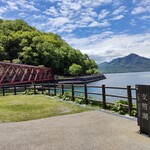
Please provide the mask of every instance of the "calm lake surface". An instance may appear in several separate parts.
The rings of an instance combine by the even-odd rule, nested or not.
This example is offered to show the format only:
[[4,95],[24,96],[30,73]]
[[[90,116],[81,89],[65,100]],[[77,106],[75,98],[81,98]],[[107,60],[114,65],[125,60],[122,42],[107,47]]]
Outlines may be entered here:
[[[100,85],[105,84],[106,86],[119,87],[126,87],[127,85],[131,85],[133,89],[134,87],[135,89],[135,85],[138,84],[150,85],[150,72],[134,72],[130,73],[119,73],[109,74],[105,74],[106,78],[105,80],[102,80],[88,84],[89,85],[102,86]],[[127,96],[127,91],[125,90],[110,89],[106,89],[106,94],[110,94],[123,96]],[[91,92],[97,92],[101,93],[101,89],[89,88],[88,87],[88,91]],[[107,101],[113,102],[121,98],[117,98],[107,97]],[[91,95],[91,97],[93,97],[97,99],[101,99],[101,97],[99,96]],[[135,97],[135,91],[132,92],[133,97]]]
[[149,84],[150,86],[150,72],[135,72],[133,73],[119,73],[109,74],[105,74],[106,78],[107,79],[96,82],[90,83],[90,85],[99,85],[99,86],[103,84],[107,85],[108,86],[113,86],[126,87],[128,85],[132,85],[130,86],[135,87],[136,84]]
[[[129,85],[133,88],[135,88],[135,85],[139,84],[144,85],[150,85],[150,72],[133,72],[131,73],[119,73],[109,74],[105,74],[106,78],[105,80],[102,80],[95,82],[90,83],[87,85],[102,86],[103,83],[106,87],[121,87],[125,88]],[[125,89],[122,90],[118,89],[110,89],[106,88],[106,94],[116,95],[120,96],[124,96],[127,97],[127,90]],[[102,90],[103,89],[99,88],[88,87],[87,90],[88,92],[92,92],[102,94]],[[107,102],[114,102],[118,100],[128,100],[126,99],[120,98],[116,98],[107,96],[106,99]],[[102,100],[102,96],[100,95],[98,95],[88,94],[88,97],[92,99],[101,100]],[[84,92],[84,90],[83,86],[81,87],[75,87],[75,90],[80,90],[78,91]],[[136,98],[136,91],[134,90],[132,90],[132,97],[135,98]],[[79,96],[81,94],[83,97],[83,94],[76,92],[75,91],[75,95]],[[133,99],[133,103],[136,103],[135,99],[134,101]],[[61,90],[57,91],[61,93]]]

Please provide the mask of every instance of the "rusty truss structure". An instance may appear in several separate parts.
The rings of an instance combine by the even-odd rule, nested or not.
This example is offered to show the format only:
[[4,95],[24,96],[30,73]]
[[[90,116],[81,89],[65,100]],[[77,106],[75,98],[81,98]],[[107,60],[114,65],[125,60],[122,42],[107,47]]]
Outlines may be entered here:
[[0,86],[14,84],[32,83],[39,82],[49,81],[54,80],[54,76],[53,72],[51,68],[45,68],[27,65],[19,64],[10,63],[0,62]]

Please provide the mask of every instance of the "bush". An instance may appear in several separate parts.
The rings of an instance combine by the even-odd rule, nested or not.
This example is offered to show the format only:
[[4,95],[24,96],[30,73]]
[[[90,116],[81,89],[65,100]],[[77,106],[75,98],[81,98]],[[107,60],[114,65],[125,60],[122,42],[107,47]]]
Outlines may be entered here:
[[[119,101],[116,101],[114,105],[108,104],[107,103],[107,108],[108,110],[112,110],[116,112],[120,112],[118,113],[124,115],[128,113],[128,101],[121,100],[117,100]],[[57,94],[57,97],[62,99],[66,101],[72,101],[71,97],[67,95],[71,95],[71,92],[69,91],[67,92],[65,92],[64,95],[60,94]],[[85,104],[85,102],[83,94],[79,95],[82,97],[80,98],[76,98],[74,99],[75,103],[81,104]],[[89,105],[92,106],[97,106],[102,107],[102,102],[98,101],[91,100],[90,102],[89,100]],[[132,110],[131,113],[132,116],[137,116],[137,112],[136,110]],[[127,107],[125,106],[123,105],[127,105]],[[133,105],[134,107],[134,104]]]
[[100,72],[98,70],[94,70],[94,74],[98,74]]
[[93,70],[91,69],[87,70],[86,69],[86,74],[89,75],[93,73]]
[[38,92],[36,89],[36,93],[34,93],[34,90],[28,90],[30,89],[26,90],[25,90],[23,94],[26,95],[30,95],[37,94]]
[[82,67],[81,66],[76,64],[72,64],[69,68],[69,73],[72,75],[76,76],[81,74],[82,72]]
[[84,100],[80,98],[75,98],[75,102],[79,104],[84,104]]
[[56,97],[61,98],[63,98],[63,95],[61,94],[57,94]]
[[137,111],[136,110],[132,110],[131,113],[132,116],[136,116],[137,118]]
[[119,100],[120,101],[116,101],[114,105],[112,106],[111,110],[113,110],[117,112],[120,112],[118,113],[123,115],[127,113],[128,113],[128,108],[122,105],[122,104],[127,105],[128,105],[128,102],[127,101]]

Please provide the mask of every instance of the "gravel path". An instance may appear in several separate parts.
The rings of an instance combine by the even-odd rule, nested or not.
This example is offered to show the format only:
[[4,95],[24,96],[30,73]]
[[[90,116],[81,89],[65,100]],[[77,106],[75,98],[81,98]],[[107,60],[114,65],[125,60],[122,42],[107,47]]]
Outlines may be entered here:
[[147,136],[138,134],[139,127],[137,125],[136,119],[130,119],[122,117],[104,111],[92,111],[83,113],[68,115],[48,118],[30,121],[15,123],[4,123],[0,124],[0,150],[150,150],[150,140]]

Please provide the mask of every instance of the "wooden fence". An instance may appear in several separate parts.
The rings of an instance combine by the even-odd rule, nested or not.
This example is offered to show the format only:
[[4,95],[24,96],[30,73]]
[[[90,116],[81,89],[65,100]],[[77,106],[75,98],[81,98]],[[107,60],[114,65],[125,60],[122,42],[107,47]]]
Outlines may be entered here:
[[[73,101],[76,98],[84,98],[86,104],[87,104],[91,101],[94,101],[99,102],[102,104],[102,108],[105,109],[106,109],[107,104],[111,104],[113,105],[115,103],[109,102],[107,101],[107,97],[113,97],[126,99],[128,101],[128,105],[123,105],[122,103],[123,106],[128,108],[128,112],[130,116],[131,115],[131,111],[136,109],[136,107],[133,107],[133,100],[137,100],[135,99],[137,98],[133,97],[133,91],[135,92],[136,89],[135,88],[131,88],[131,86],[123,87],[111,87],[103,85],[101,86],[96,86],[84,84],[66,84],[48,83],[40,83],[36,84],[29,84],[15,85],[17,84],[6,86],[0,86],[0,94],[4,96],[8,94],[13,94],[15,95],[28,90],[32,90],[33,93],[36,94],[37,90],[44,94],[46,90],[48,92],[45,94],[52,95],[57,95],[58,93],[64,95],[65,92],[70,91],[69,95]],[[108,90],[106,89],[123,90],[127,93],[126,94],[125,96],[112,94],[105,92]],[[100,89],[101,92],[92,92],[88,91],[89,88]],[[93,99],[88,95],[92,95],[90,94],[99,96],[102,97],[97,99]],[[82,88],[83,89],[78,89],[78,88]],[[82,95],[79,95],[80,94]]]

